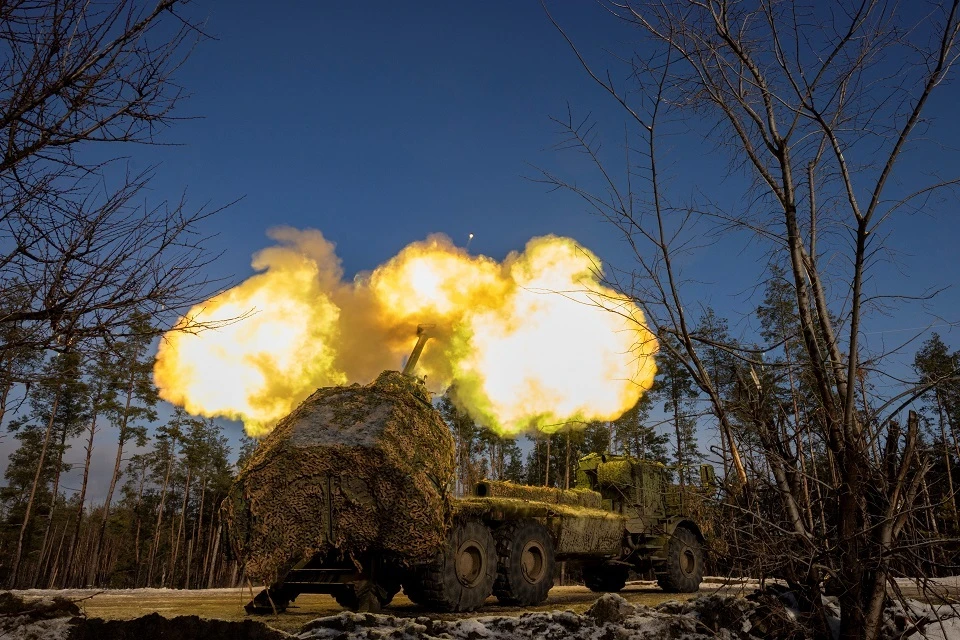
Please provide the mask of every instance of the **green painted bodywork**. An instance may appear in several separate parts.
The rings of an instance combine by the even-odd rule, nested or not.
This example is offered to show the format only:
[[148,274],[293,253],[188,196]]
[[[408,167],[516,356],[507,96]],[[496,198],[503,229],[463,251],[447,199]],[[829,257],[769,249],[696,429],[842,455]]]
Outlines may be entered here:
[[495,528],[505,522],[521,518],[532,518],[544,524],[552,534],[558,559],[591,557],[625,561],[634,564],[659,561],[670,537],[681,522],[702,539],[701,529],[690,515],[690,491],[683,492],[669,481],[669,472],[663,464],[622,456],[591,454],[579,460],[575,489],[565,490],[489,481],[478,483],[475,496],[454,500],[454,517],[478,519]]
[[455,517],[481,520],[495,527],[504,522],[525,518],[535,519],[545,525],[551,533],[557,558],[580,556],[612,556],[620,553],[623,539],[624,520],[622,516],[604,510],[574,505],[551,503],[520,498],[492,497],[459,498],[453,502]]

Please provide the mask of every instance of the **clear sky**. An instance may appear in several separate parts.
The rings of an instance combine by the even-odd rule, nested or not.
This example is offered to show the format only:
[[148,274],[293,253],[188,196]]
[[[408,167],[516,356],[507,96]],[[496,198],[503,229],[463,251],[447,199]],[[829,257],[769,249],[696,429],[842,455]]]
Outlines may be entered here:
[[[494,0],[482,3],[432,2],[265,3],[240,1],[193,8],[207,17],[206,30],[217,39],[201,43],[177,78],[191,96],[178,113],[197,118],[179,122],[162,137],[183,146],[134,150],[134,163],[163,162],[153,187],[158,197],[175,197],[184,188],[193,204],[240,201],[210,223],[218,235],[210,247],[225,252],[214,273],[241,279],[249,274],[249,256],[268,242],[264,231],[276,224],[318,228],[337,245],[347,276],[375,267],[410,242],[440,231],[462,244],[474,232],[470,250],[500,258],[536,235],[552,233],[572,236],[611,263],[629,268],[618,233],[586,212],[580,200],[523,179],[537,172],[529,165],[548,166],[583,184],[594,180],[584,164],[549,149],[560,139],[549,116],[565,114],[568,103],[578,115],[591,114],[608,140],[605,149],[616,160],[625,120],[621,111],[586,76],[536,0]],[[960,237],[954,201],[926,215],[895,223],[900,268],[915,286],[918,276],[940,285],[952,284],[960,263],[950,239]],[[669,141],[666,149],[672,189],[680,195],[706,189],[724,205],[740,197],[740,180],[726,177],[726,157],[692,136]],[[608,52],[628,52],[634,32],[610,16],[597,2],[550,2],[552,12],[594,63],[624,75]],[[722,278],[736,278],[744,256],[723,246],[698,256],[690,268]],[[959,141],[954,112],[960,93],[951,82],[929,108],[945,144]],[[908,157],[918,171],[960,172],[957,150],[943,147],[921,159]],[[720,288],[707,286],[701,296],[727,315],[750,313],[733,299],[717,298]],[[936,307],[956,320],[960,297],[950,291]],[[879,329],[916,325],[895,317]]]
[[[536,0],[315,2],[235,2],[197,3],[190,11],[206,17],[206,31],[217,39],[201,43],[176,78],[190,96],[177,113],[186,119],[162,134],[162,140],[180,146],[127,149],[135,168],[161,161],[151,197],[176,199],[185,189],[191,203],[219,205],[243,198],[209,223],[212,252],[224,252],[211,274],[239,281],[251,274],[250,256],[269,242],[264,232],[275,224],[317,228],[336,244],[347,276],[376,267],[409,243],[441,231],[462,245],[473,232],[471,251],[501,258],[534,236],[551,233],[571,236],[610,262],[629,269],[623,244],[616,230],[588,214],[579,200],[523,178],[536,173],[530,165],[551,166],[572,179],[591,183],[583,164],[549,150],[559,139],[549,116],[566,114],[567,105],[598,120],[615,159],[625,120],[621,112],[586,75]],[[960,226],[954,201],[936,211],[896,223],[898,268],[883,267],[883,285],[954,285],[960,265],[956,247]],[[689,273],[703,281],[689,299],[712,305],[740,331],[750,332],[742,318],[753,311],[748,282],[726,286],[744,275],[754,276],[765,247],[737,243],[712,246],[688,262]],[[598,65],[616,65],[605,49],[628,51],[632,33],[595,2],[551,1],[553,14]],[[679,139],[669,144],[671,185],[684,194],[707,188],[722,202],[736,201],[740,180],[725,178],[727,159],[707,146]],[[896,339],[901,329],[927,325],[931,317],[917,308],[870,320],[874,339]],[[951,84],[930,107],[945,127],[947,144],[957,141],[957,126],[951,123],[960,94]],[[947,148],[923,159],[929,167],[960,175],[957,151]],[[951,288],[932,309],[948,320],[960,319],[960,294]],[[98,458],[113,455],[107,435],[98,447]],[[960,340],[941,326],[949,345],[960,349]]]
[[[532,237],[548,233],[572,236],[612,265],[631,267],[617,231],[587,213],[580,200],[523,179],[536,173],[532,166],[547,166],[587,186],[595,179],[583,162],[550,149],[560,138],[549,116],[565,114],[568,103],[577,115],[596,118],[614,168],[620,160],[625,119],[621,111],[584,73],[536,0],[494,0],[480,3],[424,2],[265,3],[241,1],[193,8],[207,17],[206,30],[218,40],[201,43],[177,79],[191,96],[179,113],[198,118],[177,123],[163,138],[184,146],[151,150],[133,156],[139,162],[164,161],[154,186],[158,196],[173,196],[185,188],[193,203],[240,201],[210,223],[218,235],[211,247],[225,252],[213,271],[239,280],[249,275],[249,256],[268,242],[264,231],[276,224],[317,228],[337,244],[347,277],[380,264],[408,243],[442,231],[461,244],[474,232],[470,250],[500,258]],[[960,221],[954,200],[920,215],[893,220],[895,261],[882,264],[870,286],[887,293],[916,293],[917,283],[933,287],[953,285],[960,265],[953,239],[960,239]],[[753,312],[748,289],[755,282],[756,262],[768,248],[737,239],[700,252],[684,266],[690,276],[704,282],[687,299],[714,306],[745,334],[751,333],[743,317]],[[665,148],[670,185],[678,198],[704,190],[725,206],[739,201],[743,181],[727,175],[728,158],[692,136],[671,138]],[[595,2],[550,2],[551,11],[597,68],[611,67],[619,80],[625,73],[611,55],[630,51],[636,34]],[[929,107],[941,145],[904,159],[908,177],[937,171],[948,176],[960,174],[957,147],[960,131],[953,113],[960,98],[956,83],[948,82]],[[917,305],[868,319],[872,340],[897,340],[902,330],[936,322]],[[960,318],[960,291],[949,289],[925,309],[951,322]]]
[[[219,40],[201,44],[178,79],[192,96],[180,113],[203,118],[179,123],[164,136],[186,147],[161,151],[163,191],[187,187],[192,201],[221,203],[245,196],[216,222],[220,244],[227,252],[219,267],[229,274],[246,275],[250,254],[265,245],[265,229],[278,223],[317,228],[336,243],[347,273],[373,268],[410,242],[441,231],[464,243],[469,232],[477,234],[470,249],[497,257],[519,248],[532,236],[548,233],[569,234],[587,244],[601,247],[612,239],[608,229],[583,215],[581,206],[571,199],[548,196],[544,187],[522,179],[533,172],[528,166],[557,160],[546,148],[558,141],[548,116],[565,112],[566,101],[623,120],[577,69],[573,57],[535,0],[470,3],[432,2],[304,3],[225,2],[211,8],[206,29]],[[596,47],[619,26],[593,3],[565,3],[558,14]]]

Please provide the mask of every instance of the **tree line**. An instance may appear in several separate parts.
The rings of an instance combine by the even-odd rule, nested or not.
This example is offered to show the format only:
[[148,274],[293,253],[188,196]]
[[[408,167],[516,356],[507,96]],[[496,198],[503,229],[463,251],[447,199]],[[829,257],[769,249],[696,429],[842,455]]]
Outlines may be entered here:
[[[154,330],[140,317],[133,317],[127,337],[116,341],[111,349],[87,355],[71,350],[49,353],[25,353],[16,366],[37,368],[4,428],[18,444],[9,459],[0,493],[3,527],[0,543],[3,577],[8,585],[39,587],[103,586],[122,587],[154,586],[201,587],[236,582],[238,569],[226,561],[220,543],[219,506],[236,471],[223,429],[215,421],[191,416],[173,407],[167,420],[158,422],[158,394],[152,380]],[[101,447],[112,448],[110,473],[95,479],[91,475],[94,451]],[[65,473],[82,469],[78,488],[64,486]],[[3,396],[0,412],[8,411],[9,392]],[[105,496],[101,502],[88,499],[93,492]],[[253,445],[249,441],[240,457]]]
[[[195,584],[219,580],[224,570],[212,524],[215,499],[229,474],[226,445],[212,424],[177,413],[169,424],[156,425],[156,392],[149,380],[151,343],[170,325],[189,331],[204,328],[190,319],[177,320],[193,305],[217,292],[221,284],[206,276],[211,262],[206,225],[215,208],[191,208],[183,197],[154,199],[148,189],[157,167],[134,169],[127,155],[129,147],[166,143],[161,134],[176,121],[185,94],[175,75],[204,35],[187,2],[172,0],[89,3],[78,0],[43,0],[4,5],[0,13],[0,350],[0,422],[16,442],[2,491],[2,577],[8,585],[123,584]],[[114,433],[115,454],[103,502],[90,510],[91,462],[107,424]],[[83,443],[81,487],[64,487],[64,474],[77,463],[69,453],[77,437]]]

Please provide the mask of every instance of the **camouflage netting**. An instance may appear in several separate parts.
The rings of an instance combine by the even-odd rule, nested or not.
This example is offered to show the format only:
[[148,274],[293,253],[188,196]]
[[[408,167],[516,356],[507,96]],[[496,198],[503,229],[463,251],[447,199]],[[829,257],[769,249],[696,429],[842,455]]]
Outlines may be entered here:
[[498,481],[484,480],[481,484],[483,496],[512,498],[591,508],[601,508],[601,495],[593,490],[576,488],[567,490],[551,487],[518,485],[507,481]]
[[451,515],[448,486],[454,475],[454,445],[447,426],[432,406],[422,384],[395,371],[384,371],[373,384],[318,389],[288,416],[264,439],[238,477],[221,509],[232,547],[251,578],[267,584],[275,583],[296,565],[318,553],[337,552],[352,560],[370,551],[407,564],[432,558],[443,546]]

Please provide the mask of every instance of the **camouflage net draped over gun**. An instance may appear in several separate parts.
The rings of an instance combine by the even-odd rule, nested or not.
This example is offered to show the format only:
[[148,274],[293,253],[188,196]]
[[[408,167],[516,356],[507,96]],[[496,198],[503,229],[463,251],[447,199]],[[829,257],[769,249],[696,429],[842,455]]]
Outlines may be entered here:
[[252,578],[271,585],[300,562],[320,553],[337,553],[354,561],[364,553],[375,552],[405,564],[430,559],[443,547],[451,513],[448,486],[454,475],[453,440],[446,425],[430,404],[429,396],[418,381],[392,371],[384,371],[372,385],[318,389],[287,417],[264,439],[238,477],[221,509],[233,549]]

